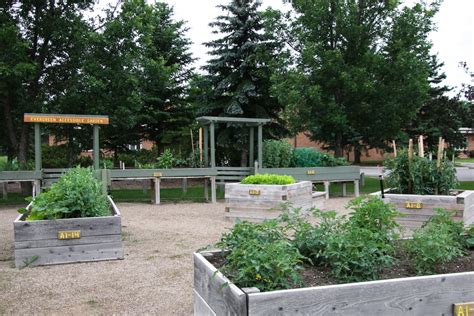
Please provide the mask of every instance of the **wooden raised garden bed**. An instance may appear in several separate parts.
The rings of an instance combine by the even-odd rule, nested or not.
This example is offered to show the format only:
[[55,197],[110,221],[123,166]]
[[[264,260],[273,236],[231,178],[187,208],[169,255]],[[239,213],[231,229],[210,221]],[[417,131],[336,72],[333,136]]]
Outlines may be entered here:
[[[474,272],[457,273],[385,280],[284,290],[273,291],[261,293],[256,288],[246,289],[240,289],[223,275],[206,259],[221,251],[194,254],[194,315],[330,315],[334,314],[347,315],[452,315],[455,308],[453,304],[472,302],[474,297]],[[473,307],[461,304],[462,311]]]
[[[394,204],[397,210],[404,215],[397,218],[397,222],[404,227],[411,229],[419,228],[431,217],[435,214],[435,209],[441,208],[450,211],[455,211],[453,216],[455,220],[462,220],[466,226],[474,223],[474,191],[467,190],[453,195],[423,195],[401,194],[393,194],[388,190],[384,195],[384,202]],[[382,192],[376,192],[371,195],[380,195]]]
[[28,265],[33,266],[68,263],[123,259],[123,250],[121,234],[121,214],[112,199],[108,197],[111,207],[111,216],[49,220],[25,221],[27,213],[20,215],[14,222],[15,260],[15,267],[21,267]]
[[[225,185],[225,197],[226,217],[231,219],[238,218],[248,220],[261,220],[278,217],[280,213],[282,203],[290,203],[294,207],[306,210],[311,208],[313,204],[312,189],[312,183],[308,181],[302,181],[293,184],[283,185],[268,185],[252,184],[230,183]],[[325,198],[321,195],[316,198],[323,199]]]

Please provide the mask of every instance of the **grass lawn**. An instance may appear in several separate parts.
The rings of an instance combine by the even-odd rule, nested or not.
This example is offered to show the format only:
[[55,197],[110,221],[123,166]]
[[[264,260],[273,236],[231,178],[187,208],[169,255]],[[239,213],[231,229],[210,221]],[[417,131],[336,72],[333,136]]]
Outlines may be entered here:
[[[181,188],[161,188],[161,200],[165,202],[177,202],[181,201],[192,202],[204,202],[204,196],[203,187],[188,187],[187,193],[183,193]],[[150,190],[136,189],[122,189],[118,190],[112,190],[110,193],[115,202],[140,202],[149,203],[151,199],[150,194]],[[0,206],[13,205],[26,206],[27,202],[21,194],[17,193],[8,193],[8,199],[3,199],[0,194]],[[378,178],[365,177],[365,185],[361,187],[360,192],[362,194],[366,194],[378,191],[380,190],[380,184]],[[330,197],[338,197],[342,196],[342,185],[335,183],[330,185]],[[465,182],[461,182],[458,189],[469,190],[474,190],[474,181],[469,181]],[[224,199],[224,192],[219,189],[217,185],[217,199]],[[350,195],[353,191],[353,183],[347,183],[347,191]],[[317,184],[317,191],[323,191],[324,189],[323,184]]]
[[474,158],[456,158],[455,161],[457,163],[474,163]]
[[354,165],[365,166],[383,166],[384,162],[384,160],[375,160],[373,161],[362,161],[358,164],[354,164]]
[[[175,202],[184,201],[201,202],[205,201],[204,194],[204,187],[188,187],[187,193],[183,193],[182,188],[161,188],[160,193],[160,201],[170,201]],[[151,194],[150,190],[136,189],[122,189],[118,190],[112,190],[110,193],[113,198],[115,202],[149,202],[151,199]],[[224,199],[224,193],[217,186],[217,199]],[[209,189],[209,200],[211,193]]]

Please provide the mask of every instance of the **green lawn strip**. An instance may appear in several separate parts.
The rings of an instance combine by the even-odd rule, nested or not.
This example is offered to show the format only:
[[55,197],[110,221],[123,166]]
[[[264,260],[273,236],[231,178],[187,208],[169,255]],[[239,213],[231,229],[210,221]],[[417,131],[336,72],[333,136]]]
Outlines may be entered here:
[[360,163],[356,163],[358,164],[353,163],[354,165],[363,166],[383,166],[384,164],[384,160],[374,160],[372,161],[361,161]]
[[0,206],[13,205],[19,205],[23,207],[24,207],[29,203],[24,199],[26,198],[19,193],[8,193],[8,195],[7,199],[4,199],[0,190]]
[[459,158],[455,159],[455,162],[458,163],[474,163],[474,158]]
[[[160,199],[163,201],[188,201],[201,202],[205,200],[204,195],[204,187],[189,187],[186,193],[183,192],[181,188],[161,188],[160,193]],[[136,189],[118,189],[116,190],[112,190],[110,193],[115,202],[149,202],[151,198],[150,190]],[[217,192],[217,199],[224,199],[224,194],[218,187]],[[209,200],[211,197],[211,193],[209,189]]]

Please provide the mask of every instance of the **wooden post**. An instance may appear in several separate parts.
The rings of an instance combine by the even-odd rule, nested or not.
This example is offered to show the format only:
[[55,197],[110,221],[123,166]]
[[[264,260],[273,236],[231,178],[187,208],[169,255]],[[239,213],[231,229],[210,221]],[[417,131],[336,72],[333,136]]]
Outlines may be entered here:
[[327,199],[329,199],[329,190],[330,182],[328,181],[324,181],[324,185],[325,197]]
[[411,163],[413,159],[413,139],[410,139],[409,142],[408,153],[408,157],[409,163]]
[[347,193],[346,191],[347,187],[346,189],[346,183],[344,182],[342,182],[342,196],[345,197]]
[[211,122],[210,125],[210,140],[211,158],[211,167],[214,168],[216,167],[215,152],[215,126],[214,122]]
[[99,144],[99,126],[97,125],[93,125],[93,163],[94,167],[96,170],[100,169],[100,165]]
[[203,147],[202,140],[203,142],[202,131],[203,133],[202,128],[199,128],[199,145],[200,161],[201,165],[203,161]]
[[156,204],[160,204],[160,183],[161,179],[159,177],[155,177],[153,181],[154,181],[154,196],[153,203]]
[[420,135],[418,141],[418,147],[419,157],[424,157],[424,147],[423,136]]
[[396,144],[395,140],[392,140],[392,144],[394,155],[394,157],[397,157],[397,151]]
[[208,188],[209,182],[207,177],[205,178],[204,179],[204,196],[207,203],[209,200]]
[[263,168],[263,148],[262,150],[263,144],[262,125],[258,125],[258,158],[259,168]]
[[443,141],[442,137],[439,137],[438,149],[437,156],[437,168],[439,169],[441,165],[441,162],[443,154]]
[[190,130],[191,142],[192,151],[194,154],[194,143],[193,132],[191,128]]
[[187,178],[183,178],[182,181],[182,191],[183,193],[187,193],[188,187],[188,180]]
[[209,167],[209,161],[208,157],[209,151],[209,131],[207,126],[204,126],[203,129],[204,138],[203,142],[204,150],[203,148],[204,160],[204,165],[205,167]]
[[360,196],[359,189],[359,180],[354,180],[354,191],[355,197],[359,197]]
[[254,146],[255,148],[254,139],[254,128],[252,127],[250,127],[249,132],[249,167],[252,167],[254,163]]
[[213,176],[211,178],[211,201],[212,203],[216,203],[216,178],[217,177]]
[[2,196],[5,201],[8,197],[8,190],[7,188],[8,182],[3,182],[1,183],[2,191]]
[[41,146],[41,142],[40,127],[39,123],[35,123],[34,126],[35,149],[35,171],[40,171],[42,168],[42,159]]

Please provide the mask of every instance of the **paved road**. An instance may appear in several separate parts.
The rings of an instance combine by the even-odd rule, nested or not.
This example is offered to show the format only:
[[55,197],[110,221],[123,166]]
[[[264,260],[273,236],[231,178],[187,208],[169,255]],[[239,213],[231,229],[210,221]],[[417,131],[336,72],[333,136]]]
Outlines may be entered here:
[[[474,181],[474,164],[464,164],[463,167],[456,167],[457,175],[459,181]],[[363,172],[366,176],[370,176],[377,177],[382,173],[383,169],[382,167],[361,167],[361,172]],[[385,170],[383,175],[387,175],[390,171]],[[467,165],[472,165],[470,166],[465,166]]]

